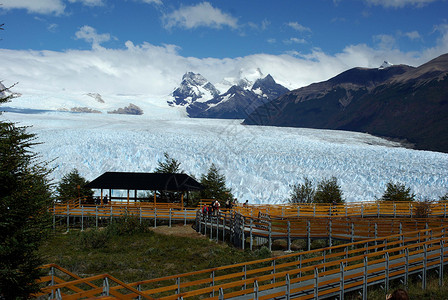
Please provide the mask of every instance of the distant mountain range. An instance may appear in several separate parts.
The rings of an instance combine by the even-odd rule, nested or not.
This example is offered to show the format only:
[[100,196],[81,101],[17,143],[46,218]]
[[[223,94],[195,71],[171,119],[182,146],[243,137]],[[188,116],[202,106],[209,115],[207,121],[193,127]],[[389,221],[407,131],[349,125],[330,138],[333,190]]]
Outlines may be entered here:
[[258,107],[275,99],[289,91],[289,90],[281,85],[276,83],[272,76],[268,75],[253,82],[245,78],[238,80],[237,84],[232,85],[227,91],[221,94],[216,87],[201,75],[191,72],[187,72],[183,77],[180,85],[172,94],[172,100],[168,101],[169,106],[185,107],[189,117],[198,118],[214,118],[237,119],[244,119]]
[[372,69],[360,68],[354,68],[344,72],[326,81],[314,84],[288,92],[273,100],[256,108],[245,120],[243,124],[315,128],[322,129],[331,129],[367,132],[374,135],[404,140],[413,144],[418,149],[448,152],[448,53],[416,68],[404,65],[392,65],[386,62],[379,68]]

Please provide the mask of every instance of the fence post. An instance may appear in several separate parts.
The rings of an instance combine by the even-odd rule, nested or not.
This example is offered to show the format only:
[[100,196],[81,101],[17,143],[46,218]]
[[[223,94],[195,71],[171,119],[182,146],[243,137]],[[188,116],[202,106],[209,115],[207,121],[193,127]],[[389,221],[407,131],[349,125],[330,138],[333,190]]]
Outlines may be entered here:
[[180,294],[181,290],[180,285],[180,277],[177,277],[176,280],[177,289],[176,293],[179,294]]
[[172,208],[169,208],[169,227],[173,227],[171,226],[172,222]]
[[110,221],[112,224],[113,214],[113,207],[111,204],[110,209]]
[[218,210],[216,217],[216,242],[219,242],[219,225],[220,213]]
[[256,279],[254,282],[254,299],[257,300],[258,300],[258,290],[259,292],[258,282]]
[[276,282],[275,273],[276,275],[276,260],[274,259],[271,264],[271,265],[273,268],[271,272],[272,275],[273,273],[273,278],[271,280],[271,284]]
[[103,289],[102,296],[109,296],[109,284],[108,279],[106,276],[103,281]]
[[329,240],[330,254],[332,251],[331,249],[332,245],[332,222],[330,219],[329,224]]
[[387,251],[385,254],[386,261],[385,274],[385,291],[388,292],[389,290],[389,254]]
[[186,226],[187,222],[187,211],[185,207],[184,209],[184,226]]
[[219,293],[218,300],[224,300],[224,294],[222,286],[220,289],[219,287]]
[[252,233],[253,227],[253,220],[251,217],[250,226],[250,249],[252,252],[253,248],[253,231]]
[[70,211],[69,213],[70,208],[69,210],[69,204],[67,204],[67,232],[69,232],[69,217]]
[[364,215],[364,205],[362,202],[361,207],[361,216],[363,219]]
[[311,232],[310,225],[311,227],[310,223],[310,222],[311,221],[307,220],[307,251],[310,251],[311,247],[311,237],[310,230]]
[[290,300],[290,276],[288,272],[286,275],[286,290],[285,295],[287,300]]
[[363,283],[363,299],[367,299],[367,291],[368,277],[367,279],[368,271],[368,263],[367,256],[365,256],[364,259],[364,266]]
[[297,209],[297,216],[300,217],[300,207],[298,204]]
[[439,277],[439,286],[442,286],[443,284],[443,279],[444,265],[443,267],[444,261],[444,242],[442,239],[440,242],[440,254]]
[[344,286],[345,282],[344,275],[344,262],[340,262],[340,290],[339,299],[342,300],[344,299],[344,291],[345,287]]
[[290,222],[288,219],[287,226],[288,242],[288,250],[286,251],[291,252],[291,231]]
[[427,266],[427,244],[424,244],[424,250],[423,254],[424,254],[423,262],[422,279],[422,289],[425,290],[426,288],[426,284]]
[[[353,221],[351,224],[351,243],[354,243],[355,227]],[[353,249],[353,244],[352,247]]]
[[393,208],[394,218],[396,218],[396,204],[395,202]]
[[[215,279],[215,271],[212,271],[210,276],[212,280],[210,284],[210,287],[214,287]],[[210,294],[210,297],[214,297],[215,291],[214,289],[213,289]]]
[[316,266],[314,269],[314,275],[315,279],[314,286],[314,299],[318,300],[319,298],[318,291],[319,293],[319,286],[318,288],[319,282],[319,278],[318,269]]
[[154,207],[154,226],[156,229],[157,225],[157,209],[158,208]]
[[96,229],[98,229],[98,206],[95,206],[96,218]]
[[409,250],[407,247],[405,250],[405,271],[404,284],[407,288],[408,284],[409,270]]
[[[376,246],[377,246],[378,242],[377,240],[378,236],[378,227],[376,222],[374,227],[375,231],[375,246]],[[375,247],[375,251],[376,253],[378,249],[377,247]]]
[[377,207],[377,216],[379,219],[380,213],[380,205],[378,202]]
[[269,246],[269,251],[273,250],[272,249],[272,239],[270,238],[272,238],[271,234],[272,236],[272,229],[271,227],[272,223],[270,219],[269,221],[269,242],[268,240]]
[[316,206],[314,203],[313,210],[313,217],[317,216],[316,215]]
[[241,239],[242,244],[242,248],[244,251],[245,247],[245,221],[243,216],[242,221],[241,233],[242,241]]
[[139,221],[141,225],[142,222],[142,210],[140,205],[139,210]]
[[242,279],[243,281],[244,279],[243,289],[246,289],[247,288],[247,284],[245,280],[247,279],[247,265],[244,265],[243,269],[244,275]]
[[81,231],[84,231],[84,206],[81,206]]

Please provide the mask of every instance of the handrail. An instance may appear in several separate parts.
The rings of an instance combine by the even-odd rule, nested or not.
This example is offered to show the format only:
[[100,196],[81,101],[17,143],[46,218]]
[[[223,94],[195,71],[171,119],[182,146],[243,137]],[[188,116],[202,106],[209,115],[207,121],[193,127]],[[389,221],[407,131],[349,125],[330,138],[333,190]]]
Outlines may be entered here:
[[[440,245],[448,241],[444,231],[448,230],[448,225],[436,228],[426,229],[356,242],[297,253],[293,253],[277,257],[213,268],[136,282],[129,284],[112,287],[110,291],[117,291],[122,286],[137,295],[132,289],[141,288],[146,285],[162,285],[158,287],[143,289],[142,294],[152,297],[160,295],[162,299],[176,299],[216,293],[221,289],[226,291],[226,298],[235,295],[243,295],[254,291],[253,287],[247,288],[247,285],[252,285],[257,281],[260,291],[271,289],[280,286],[284,286],[286,281],[280,278],[299,276],[290,280],[290,284],[292,284],[314,278],[312,273],[317,271],[323,275],[328,275],[339,272],[338,266],[343,262],[347,271],[363,268],[363,260],[368,259],[368,265],[373,265],[385,262],[385,255],[391,261],[404,257],[404,252],[414,256],[412,263],[413,269],[410,271],[417,271],[421,269],[418,265],[423,259],[424,248],[431,255],[428,259],[434,259],[432,252],[442,249]],[[67,282],[54,285],[60,288],[83,282],[92,281],[94,277],[90,276],[88,280]],[[401,275],[402,270],[394,270],[404,264],[395,261],[390,275]],[[370,280],[379,280],[380,277],[369,271]],[[376,272],[383,272],[386,267],[376,267]],[[356,278],[362,275],[358,272],[349,276]],[[445,248],[443,248],[443,262],[448,261],[445,257]],[[354,283],[345,287],[357,287]],[[334,291],[340,291],[340,288],[333,287]],[[299,289],[295,287],[295,293],[306,286]],[[323,286],[320,282],[318,289]],[[172,293],[168,297],[165,293]],[[435,266],[432,261],[430,266]],[[268,281],[272,283],[262,283]],[[329,290],[324,292],[329,294]]]

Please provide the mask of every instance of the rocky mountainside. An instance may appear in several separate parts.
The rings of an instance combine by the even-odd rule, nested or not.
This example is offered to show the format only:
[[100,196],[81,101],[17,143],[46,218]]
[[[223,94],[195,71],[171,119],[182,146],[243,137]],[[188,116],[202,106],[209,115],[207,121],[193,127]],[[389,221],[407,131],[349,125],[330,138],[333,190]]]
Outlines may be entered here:
[[416,68],[402,65],[397,66],[388,64],[382,68],[374,69],[355,68],[342,73],[331,79],[292,91],[254,110],[245,120],[245,124],[267,125],[347,130],[365,132],[381,136],[402,139],[414,144],[416,148],[421,149],[448,152],[448,94],[448,53]]
[[167,102],[172,106],[184,106],[189,116],[196,118],[214,118],[243,119],[253,112],[257,107],[270,101],[289,91],[289,90],[281,85],[276,83],[272,76],[268,75],[253,82],[245,78],[239,80],[224,93],[220,94],[218,90],[200,74],[189,72],[183,76],[182,84],[173,93],[174,100]]
[[197,101],[202,102],[206,101],[218,95],[219,91],[215,87],[215,86],[205,79],[202,75],[191,72],[187,72],[187,73],[183,75],[182,81],[180,85],[172,94],[174,100],[168,102],[169,105],[174,106],[187,106]]

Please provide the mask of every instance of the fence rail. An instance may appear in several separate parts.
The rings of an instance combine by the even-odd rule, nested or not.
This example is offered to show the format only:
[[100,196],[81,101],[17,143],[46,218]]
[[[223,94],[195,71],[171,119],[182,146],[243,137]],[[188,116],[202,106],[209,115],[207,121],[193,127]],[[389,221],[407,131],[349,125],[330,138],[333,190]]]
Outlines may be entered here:
[[[297,298],[302,299],[320,299],[337,296],[343,299],[346,292],[358,290],[366,296],[368,286],[382,284],[387,290],[391,280],[399,278],[407,283],[410,275],[419,274],[423,288],[425,289],[428,271],[438,270],[440,285],[443,279],[444,266],[448,263],[448,250],[445,245],[448,239],[445,234],[448,226],[444,226],[362,241],[249,262],[203,270],[126,284],[106,274],[81,279],[70,273],[65,273],[75,279],[70,281],[56,277],[54,271],[40,281],[43,283],[53,282],[44,288],[42,293],[49,296],[56,295],[55,299],[72,299],[81,295],[96,296],[107,295],[119,299],[143,298],[152,299],[182,299],[198,297],[206,299],[267,299],[275,297],[281,299]],[[104,281],[106,277],[113,285]],[[103,280],[102,285],[96,282]]]

